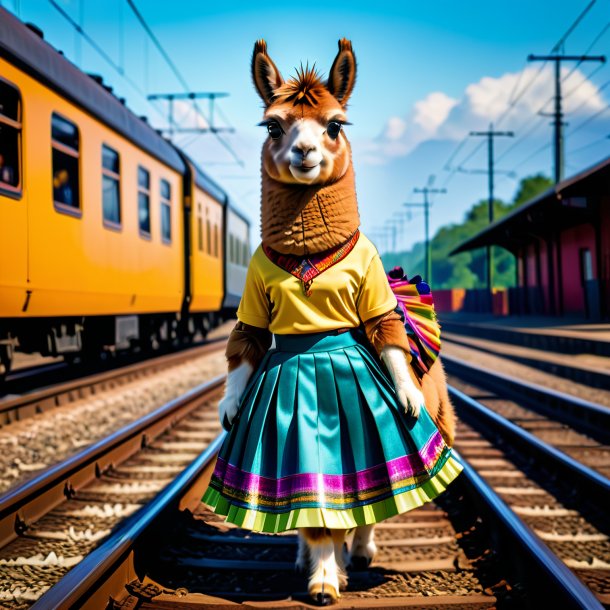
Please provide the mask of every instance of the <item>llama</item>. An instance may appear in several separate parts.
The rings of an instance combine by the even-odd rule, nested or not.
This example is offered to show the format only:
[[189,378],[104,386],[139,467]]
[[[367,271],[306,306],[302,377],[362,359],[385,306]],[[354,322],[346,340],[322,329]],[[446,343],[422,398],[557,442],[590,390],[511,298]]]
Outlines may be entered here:
[[[313,69],[300,67],[295,78],[285,81],[268,54],[264,40],[255,43],[251,76],[265,107],[263,121],[268,133],[262,152],[261,244],[252,257],[235,330],[231,333],[226,352],[229,372],[225,394],[219,404],[219,415],[228,433],[203,501],[236,525],[257,531],[277,532],[296,528],[300,534],[296,568],[308,572],[308,593],[320,606],[335,603],[347,582],[346,567],[365,569],[375,556],[374,525],[377,521],[411,509],[438,496],[462,469],[450,452],[456,424],[440,359],[419,379],[411,365],[406,333],[375,247],[360,233],[351,150],[343,127],[348,125],[346,107],[356,81],[356,61],[350,40],[342,39],[326,83]],[[277,343],[271,350],[272,332]]]

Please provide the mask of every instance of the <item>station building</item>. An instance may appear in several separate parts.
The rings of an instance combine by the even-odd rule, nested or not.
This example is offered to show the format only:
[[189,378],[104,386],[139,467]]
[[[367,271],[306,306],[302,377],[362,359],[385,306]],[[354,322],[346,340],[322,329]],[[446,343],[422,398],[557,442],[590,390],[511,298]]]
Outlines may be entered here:
[[557,184],[547,191],[526,203],[460,245],[450,254],[454,254],[490,245],[500,246],[511,252],[517,259],[517,287],[508,291],[507,313],[581,317],[593,320],[610,319],[610,156],[596,165]]

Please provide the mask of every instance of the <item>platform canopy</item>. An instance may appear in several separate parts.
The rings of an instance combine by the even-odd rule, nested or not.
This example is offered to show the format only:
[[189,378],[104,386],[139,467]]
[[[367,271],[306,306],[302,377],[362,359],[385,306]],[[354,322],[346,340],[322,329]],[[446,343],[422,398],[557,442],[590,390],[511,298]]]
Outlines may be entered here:
[[498,245],[514,253],[521,247],[530,243],[533,236],[544,238],[557,231],[586,222],[594,222],[597,217],[596,212],[603,196],[610,194],[610,156],[596,165],[555,185],[545,192],[517,208],[461,244],[449,254],[452,255],[491,245]]

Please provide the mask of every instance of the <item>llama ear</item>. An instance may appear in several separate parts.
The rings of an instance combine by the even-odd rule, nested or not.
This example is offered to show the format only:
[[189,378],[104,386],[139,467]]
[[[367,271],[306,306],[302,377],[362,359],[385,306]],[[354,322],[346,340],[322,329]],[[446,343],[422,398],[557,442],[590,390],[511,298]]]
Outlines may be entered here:
[[251,67],[254,84],[258,92],[266,106],[270,105],[273,99],[275,90],[284,83],[283,79],[279,71],[267,53],[267,44],[262,38],[255,43],[252,59],[252,63]]
[[344,38],[338,42],[339,50],[331,68],[327,84],[327,88],[332,95],[340,102],[342,106],[346,105],[354,87],[356,78],[356,60],[355,55],[352,49],[351,41]]

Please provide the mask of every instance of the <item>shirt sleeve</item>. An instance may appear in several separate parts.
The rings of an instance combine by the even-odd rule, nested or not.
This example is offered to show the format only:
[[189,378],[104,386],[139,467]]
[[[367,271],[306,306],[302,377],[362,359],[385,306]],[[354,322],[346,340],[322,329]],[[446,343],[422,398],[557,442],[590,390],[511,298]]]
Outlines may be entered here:
[[270,304],[266,293],[263,279],[255,262],[255,258],[252,258],[248,269],[244,290],[237,312],[237,316],[238,320],[246,324],[260,328],[268,328],[270,321]]
[[358,314],[361,320],[364,322],[376,316],[386,313],[395,309],[397,305],[397,301],[395,296],[391,289],[379,255],[376,252],[368,267],[363,279],[357,301]]

